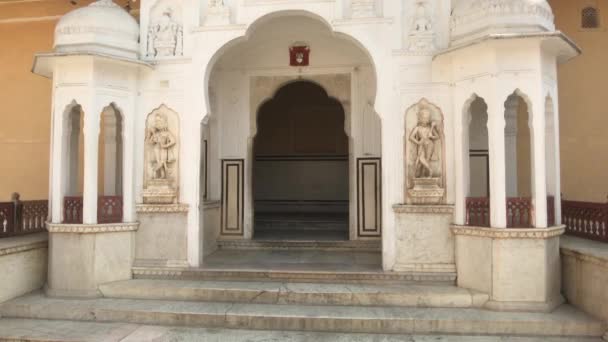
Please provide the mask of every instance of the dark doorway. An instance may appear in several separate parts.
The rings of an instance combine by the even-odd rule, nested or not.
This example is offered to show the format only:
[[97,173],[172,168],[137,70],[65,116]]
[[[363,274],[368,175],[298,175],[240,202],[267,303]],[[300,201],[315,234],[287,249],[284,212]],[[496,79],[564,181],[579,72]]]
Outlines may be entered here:
[[283,86],[274,97],[260,107],[257,118],[258,122],[254,146],[253,184],[255,219],[254,238],[268,240],[348,240],[349,184],[349,139],[345,132],[345,113],[341,104],[329,96],[323,88],[313,82],[298,81]]

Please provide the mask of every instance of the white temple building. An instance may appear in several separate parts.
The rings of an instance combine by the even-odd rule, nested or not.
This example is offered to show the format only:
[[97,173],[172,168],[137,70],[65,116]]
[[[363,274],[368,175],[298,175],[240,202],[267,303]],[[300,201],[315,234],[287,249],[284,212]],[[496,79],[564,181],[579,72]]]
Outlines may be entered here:
[[[110,0],[100,0],[65,15],[57,24],[53,51],[36,55],[33,72],[53,80],[52,146],[50,179],[49,268],[47,296],[97,297],[102,283],[146,277],[167,278],[194,277],[225,266],[234,270],[263,272],[266,266],[251,267],[244,252],[272,247],[292,251],[323,249],[374,252],[376,264],[354,258],[348,261],[350,273],[335,272],[336,279],[388,279],[393,281],[446,283],[483,293],[481,307],[499,311],[550,311],[564,302],[560,293],[559,236],[565,231],[560,221],[560,156],[557,66],[580,54],[580,49],[554,26],[552,11],[546,0],[141,0],[140,22]],[[518,153],[529,153],[529,165],[518,165]],[[521,136],[530,142],[528,151],[517,148]],[[360,262],[375,269],[372,275],[357,268]],[[314,266],[305,273],[314,279]]]

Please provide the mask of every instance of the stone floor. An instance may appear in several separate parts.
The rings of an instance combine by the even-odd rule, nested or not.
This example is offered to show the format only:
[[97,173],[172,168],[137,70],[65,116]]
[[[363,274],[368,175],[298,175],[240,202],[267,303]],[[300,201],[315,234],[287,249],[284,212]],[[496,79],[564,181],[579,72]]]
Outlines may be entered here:
[[141,325],[120,323],[105,323],[62,321],[15,319],[0,319],[0,341],[27,341],[38,342],[61,341],[70,342],[74,341],[89,342],[145,342],[149,341],[160,342],[307,342],[602,342],[597,338],[548,338],[492,336],[393,335],[370,334],[359,334],[263,331],[190,328]]
[[342,272],[346,271],[355,272],[381,271],[381,253],[377,252],[354,252],[332,251],[317,251],[313,250],[305,251],[293,251],[287,250],[283,251],[269,250],[219,250],[205,258],[203,267],[207,269],[225,269],[270,270],[288,271],[301,270],[307,270],[335,272]]

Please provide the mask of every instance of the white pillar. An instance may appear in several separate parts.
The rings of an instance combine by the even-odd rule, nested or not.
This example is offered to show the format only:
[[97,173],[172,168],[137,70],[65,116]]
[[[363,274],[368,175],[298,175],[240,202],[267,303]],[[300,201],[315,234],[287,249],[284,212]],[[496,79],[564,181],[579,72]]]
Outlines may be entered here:
[[134,222],[136,219],[135,204],[135,169],[134,165],[135,157],[135,118],[133,113],[122,113],[122,168],[122,184],[123,206],[123,222]]
[[532,149],[532,163],[533,165],[532,174],[534,213],[534,227],[547,227],[547,193],[546,170],[546,162],[545,133],[546,129],[545,124],[545,102],[540,95],[532,98],[533,103],[528,105],[532,110],[532,135],[531,139]]
[[112,196],[121,195],[117,190],[117,186],[119,174],[117,169],[118,165],[117,140],[117,119],[113,110],[109,108],[103,113],[104,131],[104,175],[103,173],[104,181],[104,190],[103,195]]
[[505,137],[504,133],[505,125],[504,107],[499,99],[494,98],[492,101],[487,102],[488,108],[488,134],[490,174],[490,222],[492,227],[497,228],[506,228],[507,224],[506,219],[506,188],[505,175],[506,171],[505,158]]
[[517,146],[519,97],[515,96],[510,96],[505,103],[505,119],[506,123],[505,128],[505,144],[506,170],[506,191],[507,197],[518,197],[518,169]]
[[468,164],[469,160],[469,132],[470,106],[472,102],[468,101],[468,108],[464,108],[467,104],[459,98],[456,98],[454,106],[455,119],[454,122],[455,144],[454,148],[455,156],[455,174],[456,178],[455,187],[455,208],[454,223],[457,225],[466,225],[466,198],[469,192],[468,188],[469,178]]
[[[553,171],[554,176],[555,220],[555,225],[562,225],[562,210],[561,203],[562,205],[561,190],[561,167],[560,144],[559,106],[556,97],[552,97],[553,132],[554,149],[553,147],[555,169]],[[557,95],[557,88],[553,93]]]
[[63,198],[65,194],[65,183],[66,179],[65,174],[69,159],[69,155],[64,154],[63,151],[69,141],[64,134],[69,136],[69,132],[66,132],[69,116],[67,119],[63,110],[60,106],[53,111],[52,135],[53,143],[52,141],[51,162],[51,192],[50,196],[51,206],[51,223],[61,223],[63,214]]
[[84,119],[84,183],[83,206],[83,224],[97,224],[97,218],[98,184],[98,157],[99,123],[101,112],[92,107],[85,108]]

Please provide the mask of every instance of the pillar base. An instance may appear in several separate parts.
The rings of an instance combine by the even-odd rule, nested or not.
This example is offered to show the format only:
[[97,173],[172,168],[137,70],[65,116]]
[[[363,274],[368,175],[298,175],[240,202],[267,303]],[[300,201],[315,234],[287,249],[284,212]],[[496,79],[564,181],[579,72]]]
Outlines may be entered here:
[[187,215],[189,210],[189,206],[185,204],[138,204],[136,208],[141,225],[135,236],[135,266],[160,267],[188,267],[187,242]]
[[549,312],[564,302],[560,292],[561,288],[559,238],[565,231],[564,227],[517,229],[504,229],[457,226],[452,226],[452,230],[456,236],[456,262],[458,273],[458,286],[488,293],[490,298],[485,307],[491,310],[502,311]]
[[396,216],[396,262],[393,270],[400,272],[438,273],[455,274],[456,270],[454,250],[454,238],[449,226],[453,220],[453,207],[446,205],[394,205],[393,209]]
[[48,281],[45,288],[47,295],[61,297],[97,297],[102,296],[98,289],[99,285],[108,282],[131,279],[134,253],[134,234],[140,223],[98,224],[94,225],[82,224],[58,224],[48,223],[47,228],[49,232],[49,260]]

